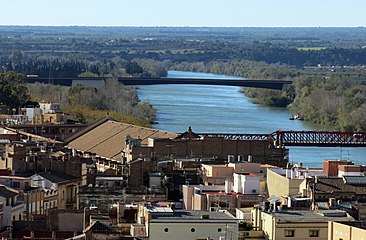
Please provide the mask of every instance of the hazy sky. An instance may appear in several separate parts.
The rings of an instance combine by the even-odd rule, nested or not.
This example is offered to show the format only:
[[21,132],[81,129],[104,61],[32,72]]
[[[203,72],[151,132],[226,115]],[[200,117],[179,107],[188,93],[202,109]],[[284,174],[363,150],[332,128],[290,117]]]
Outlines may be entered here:
[[0,25],[78,25],[101,26],[225,26],[248,27],[260,26],[264,27],[271,26],[280,26],[284,27],[295,26],[356,26],[366,26],[366,1],[360,0],[238,0],[122,0],[3,0],[0,5],[1,12],[0,17]]

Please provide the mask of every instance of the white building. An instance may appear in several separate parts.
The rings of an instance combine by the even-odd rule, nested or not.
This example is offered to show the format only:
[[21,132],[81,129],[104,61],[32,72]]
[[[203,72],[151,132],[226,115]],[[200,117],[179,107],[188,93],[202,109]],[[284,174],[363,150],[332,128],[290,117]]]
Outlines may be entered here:
[[366,166],[364,165],[342,165],[338,166],[338,177],[349,176],[365,176],[366,174]]
[[61,107],[60,109],[60,103],[49,103],[41,102],[43,103],[39,103],[40,107],[40,110],[41,108],[43,114],[47,113],[51,113],[60,112],[61,110],[60,111]]
[[244,174],[234,173],[234,192],[238,193],[247,194],[259,194],[260,188],[260,177],[255,174]]
[[169,208],[165,208],[147,207],[148,215],[148,220],[146,224],[148,224],[148,236],[150,240],[192,239],[213,239],[217,240],[230,239],[238,239],[238,220],[234,218],[231,214],[226,211],[213,212],[205,211],[190,211],[184,210],[174,211]]
[[4,227],[11,226],[13,220],[21,220],[23,219],[23,215],[24,205],[23,203],[18,202],[18,198],[19,192],[9,187],[3,186],[5,185],[0,185],[0,202],[4,202],[4,214],[2,220],[2,226]]
[[32,121],[32,119],[38,115],[38,116],[42,115],[42,110],[40,108],[34,107],[27,107],[29,108],[25,108],[25,114],[28,120],[28,121]]

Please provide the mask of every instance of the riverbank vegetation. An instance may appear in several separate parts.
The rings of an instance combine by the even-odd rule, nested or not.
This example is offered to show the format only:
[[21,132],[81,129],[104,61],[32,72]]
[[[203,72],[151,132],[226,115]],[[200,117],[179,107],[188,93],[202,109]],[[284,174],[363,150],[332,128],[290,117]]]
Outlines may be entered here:
[[117,120],[124,121],[124,122],[148,127],[155,119],[156,111],[148,102],[140,102],[135,88],[121,85],[116,79],[107,79],[105,86],[100,88],[94,88],[78,85],[71,87],[65,87],[48,84],[41,84],[39,83],[27,85],[32,99],[38,101],[57,102],[61,103],[63,110],[71,116],[71,118],[83,123],[91,123],[108,114]]
[[348,131],[355,130],[362,131],[366,131],[366,86],[364,85],[365,81],[356,80],[352,77],[342,76],[319,77],[313,78],[303,76],[295,80],[293,85],[294,85],[296,96],[293,102],[288,106],[292,111],[297,113],[304,117],[304,119],[313,122],[334,126],[341,130]]

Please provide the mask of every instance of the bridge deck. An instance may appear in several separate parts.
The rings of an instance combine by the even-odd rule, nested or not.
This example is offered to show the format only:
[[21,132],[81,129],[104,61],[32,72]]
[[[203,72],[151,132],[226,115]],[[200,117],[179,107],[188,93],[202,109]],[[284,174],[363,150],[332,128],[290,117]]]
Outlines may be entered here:
[[[292,81],[280,80],[252,80],[244,79],[246,80],[234,79],[213,79],[181,78],[149,78],[127,77],[117,77],[118,81],[125,85],[144,85],[167,84],[187,84],[210,85],[223,85],[228,86],[251,87],[260,88],[275,89],[280,90],[284,88],[288,85],[292,83]],[[28,77],[24,80],[29,83],[41,82],[42,83],[50,83],[60,85],[68,86],[72,86],[74,80],[79,82],[86,81],[104,81],[108,78],[104,77],[92,77],[58,78],[34,77]]]

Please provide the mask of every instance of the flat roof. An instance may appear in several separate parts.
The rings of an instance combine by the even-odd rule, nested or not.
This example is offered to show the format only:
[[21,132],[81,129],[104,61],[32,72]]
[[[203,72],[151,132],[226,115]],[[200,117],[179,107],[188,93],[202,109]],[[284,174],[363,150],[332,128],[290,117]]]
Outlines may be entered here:
[[313,219],[325,221],[330,221],[333,219],[338,218],[348,219],[353,220],[353,218],[348,215],[345,211],[337,210],[317,210],[313,211],[309,210],[287,210],[285,211],[281,211],[269,213],[270,215],[271,213],[273,217],[283,220],[281,219],[289,219],[298,220],[299,222]]
[[111,181],[119,181],[124,180],[127,178],[124,176],[96,176],[96,180],[100,180]]
[[147,206],[146,209],[151,213],[173,213],[173,212],[172,208],[168,207],[156,206]]
[[199,223],[206,222],[217,222],[228,221],[234,223],[235,223],[239,220],[236,219],[230,214],[225,211],[199,211],[191,210],[193,211],[185,210],[176,210],[171,213],[172,214],[160,213],[161,212],[151,214],[151,222],[155,223],[160,222],[195,222]]
[[0,179],[7,179],[11,180],[9,179],[24,180],[31,180],[31,178],[29,177],[25,177],[15,176],[9,175],[11,176],[0,176]]
[[337,223],[343,224],[348,226],[355,227],[366,230],[366,222],[360,221],[346,221],[348,222],[342,221],[334,221]]

